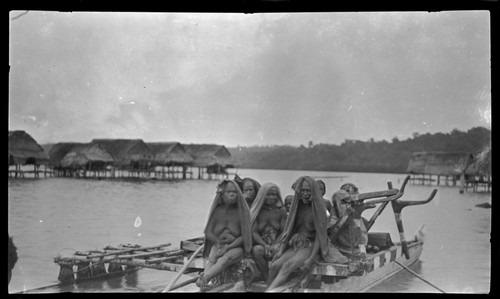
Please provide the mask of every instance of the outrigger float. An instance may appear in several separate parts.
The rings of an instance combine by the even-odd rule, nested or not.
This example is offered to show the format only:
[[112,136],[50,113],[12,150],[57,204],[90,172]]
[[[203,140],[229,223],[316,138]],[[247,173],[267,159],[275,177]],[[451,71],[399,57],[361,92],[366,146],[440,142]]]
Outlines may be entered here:
[[[363,292],[405,269],[418,276],[407,267],[419,260],[423,248],[424,240],[423,225],[415,237],[408,240],[405,237],[401,215],[402,209],[409,206],[426,204],[433,199],[437,191],[435,188],[427,199],[422,201],[400,201],[410,176],[407,176],[399,190],[392,188],[392,183],[388,182],[388,190],[351,195],[351,201],[356,212],[354,217],[360,217],[363,211],[380,204],[366,225],[367,231],[371,228],[376,219],[390,202],[391,203],[400,237],[400,242],[393,243],[389,233],[368,233],[368,244],[366,248],[360,248],[363,253],[362,257],[350,257],[349,264],[340,264],[317,262],[309,273],[293,273],[288,282],[269,292]],[[143,268],[147,268],[177,272],[176,276],[163,291],[191,292],[200,290],[193,284],[204,269],[205,261],[202,256],[203,237],[180,241],[180,248],[170,249],[171,243],[147,247],[127,244],[116,247],[108,246],[98,251],[93,250],[77,252],[68,257],[56,256],[53,261],[60,265],[59,281],[64,284],[123,274]],[[264,292],[268,286],[263,282],[253,281],[246,286],[244,292]],[[229,292],[242,289],[235,288],[237,284],[230,282],[213,288],[207,292]],[[182,274],[193,277],[176,285],[174,284]],[[246,258],[249,265],[255,264],[252,259]]]

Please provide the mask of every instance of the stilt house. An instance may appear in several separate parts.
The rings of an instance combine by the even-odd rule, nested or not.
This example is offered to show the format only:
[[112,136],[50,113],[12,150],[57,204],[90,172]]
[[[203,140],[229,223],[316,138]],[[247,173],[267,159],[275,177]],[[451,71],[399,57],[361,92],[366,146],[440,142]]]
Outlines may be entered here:
[[[27,133],[21,130],[17,130],[15,131],[9,131],[8,151],[9,157],[9,177],[12,173],[16,178],[20,175],[24,177],[24,173],[28,171],[21,169],[23,165],[33,165],[33,170],[28,170],[34,174],[35,178],[39,178],[39,165],[48,165],[49,157],[45,152],[41,146]],[[15,170],[11,171],[10,166],[15,165]],[[45,166],[43,172],[46,172]]]
[[184,146],[188,154],[192,156],[194,160],[193,165],[199,169],[198,178],[200,179],[204,178],[204,175],[207,174],[208,178],[213,178],[213,176],[221,176],[227,178],[228,174],[227,169],[236,167],[236,164],[229,151],[225,146],[213,144],[188,144]]

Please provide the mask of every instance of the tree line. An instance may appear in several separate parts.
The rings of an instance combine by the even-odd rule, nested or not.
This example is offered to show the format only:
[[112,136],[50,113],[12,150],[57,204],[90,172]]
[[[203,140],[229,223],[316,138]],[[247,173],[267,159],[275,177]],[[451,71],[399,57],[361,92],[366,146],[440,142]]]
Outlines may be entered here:
[[481,127],[476,127],[464,132],[455,129],[450,133],[420,134],[414,132],[413,137],[402,141],[395,137],[390,142],[383,140],[378,142],[371,139],[367,141],[353,140],[345,140],[341,145],[327,144],[314,144],[310,141],[307,147],[303,146],[276,145],[272,146],[256,146],[228,148],[232,156],[237,160],[239,168],[270,169],[331,171],[356,172],[399,173],[406,173],[407,166],[413,152],[424,151],[447,151],[452,152],[461,151],[474,153],[491,144],[491,130]]

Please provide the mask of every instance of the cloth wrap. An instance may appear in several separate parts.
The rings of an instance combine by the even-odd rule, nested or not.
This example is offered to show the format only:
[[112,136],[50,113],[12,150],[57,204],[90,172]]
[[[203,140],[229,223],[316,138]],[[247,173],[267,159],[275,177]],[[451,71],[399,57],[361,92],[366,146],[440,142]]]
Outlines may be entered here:
[[[249,208],[246,202],[243,198],[241,191],[237,183],[231,180],[225,180],[217,186],[217,191],[211,206],[207,222],[204,230],[205,236],[206,236],[208,225],[212,219],[215,210],[217,206],[224,204],[222,196],[226,184],[232,184],[236,187],[237,197],[237,207],[240,221],[241,233],[243,240],[243,247],[245,254],[249,255],[251,251],[252,245],[252,236],[250,220],[250,213]],[[204,244],[203,257],[208,258],[211,249],[214,244],[209,240],[205,237],[204,240]]]
[[327,236],[327,219],[325,211],[326,209],[325,202],[322,196],[317,182],[311,177],[307,176],[304,176],[297,179],[295,183],[292,185],[295,192],[294,196],[286,222],[285,227],[283,232],[277,241],[283,252],[288,249],[290,240],[295,234],[294,228],[295,220],[299,203],[302,199],[300,193],[303,181],[307,181],[311,187],[311,203],[314,225],[316,232],[315,238],[318,239],[320,246],[320,254],[323,259],[328,258],[329,244],[330,243]]
[[[281,194],[279,187],[275,184],[271,183],[264,183],[260,188],[257,194],[250,210],[251,223],[252,228],[261,210],[265,203],[265,199],[267,194],[270,189],[275,188],[277,192],[277,196],[278,200],[276,204],[278,209],[284,206],[283,200]],[[275,228],[270,225],[266,225],[262,234],[262,237],[265,243],[269,245],[273,245],[278,237],[279,233]],[[273,254],[271,248],[266,248],[265,258],[271,259]]]

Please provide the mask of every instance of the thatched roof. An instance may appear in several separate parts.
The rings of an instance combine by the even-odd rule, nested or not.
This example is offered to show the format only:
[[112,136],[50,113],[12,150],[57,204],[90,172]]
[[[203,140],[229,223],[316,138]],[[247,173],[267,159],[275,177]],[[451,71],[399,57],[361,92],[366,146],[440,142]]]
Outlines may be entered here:
[[487,146],[476,153],[471,163],[467,168],[465,172],[466,174],[477,175],[491,175],[491,146]]
[[236,162],[226,147],[221,145],[211,144],[185,144],[184,147],[187,153],[193,157],[194,161],[194,166],[201,167],[207,167],[212,166],[219,165],[226,168],[231,168],[236,166]]
[[417,174],[447,175],[460,175],[467,167],[471,162],[473,158],[472,154],[468,152],[416,152],[413,153],[408,165],[407,172]]
[[106,152],[110,154],[114,161],[115,165],[120,166],[128,166],[132,161],[137,162],[144,162],[153,160],[153,155],[151,151],[147,145],[140,139],[95,139],[90,143],[97,144],[103,148]]
[[46,154],[47,152],[47,156],[54,145],[53,143],[48,143],[46,144],[40,144],[40,145],[44,150]]
[[69,142],[61,142],[53,145],[50,150],[48,154],[49,156],[49,163],[53,166],[59,167],[64,157],[76,147],[79,146],[83,145],[83,143]]
[[64,167],[79,168],[88,166],[89,164],[93,164],[104,165],[113,164],[114,161],[111,155],[107,152],[98,144],[88,143],[74,146],[70,152],[65,155],[61,162],[61,166]]
[[154,158],[154,162],[158,165],[170,166],[171,165],[188,165],[193,163],[194,159],[188,154],[183,146],[178,142],[151,142],[146,144],[150,149],[152,153]]
[[9,131],[8,149],[9,153],[9,165],[16,164],[33,164],[43,164],[48,163],[49,157],[44,151],[42,147],[27,133],[25,131],[18,130],[14,131]]

